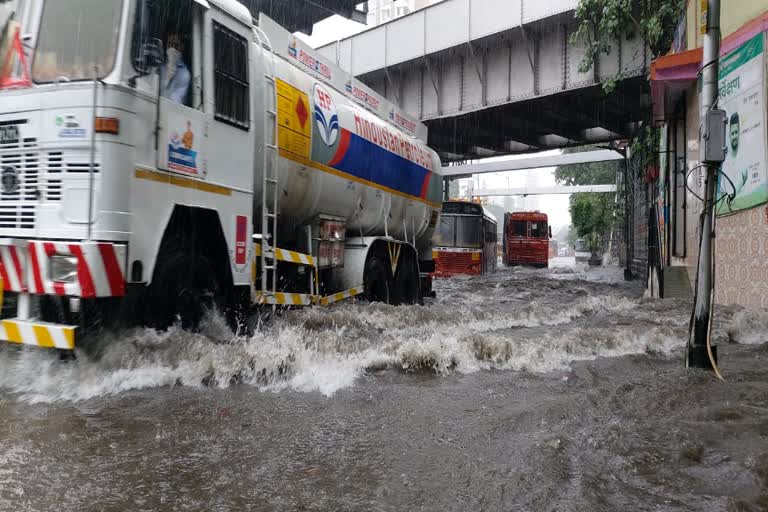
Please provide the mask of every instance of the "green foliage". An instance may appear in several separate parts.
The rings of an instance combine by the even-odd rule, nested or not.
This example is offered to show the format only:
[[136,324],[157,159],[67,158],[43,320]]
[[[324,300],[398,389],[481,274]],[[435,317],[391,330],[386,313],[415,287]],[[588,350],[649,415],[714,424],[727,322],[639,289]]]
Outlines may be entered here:
[[[617,212],[615,210],[615,194],[605,193],[578,193],[571,195],[569,209],[572,221],[573,231],[578,238],[585,238],[595,233],[602,239],[614,224]],[[582,185],[615,184],[617,174],[621,169],[621,162],[604,162],[572,165],[558,167],[555,172],[555,178],[558,183],[569,186]],[[577,152],[597,149],[591,146],[568,150],[568,152]]]
[[620,165],[615,162],[604,162],[584,164],[578,164],[558,167],[555,172],[555,178],[558,183],[569,186],[584,185],[612,184],[616,182],[617,173],[620,169]]
[[602,193],[579,193],[571,195],[569,209],[573,225],[579,238],[584,238],[595,233],[601,236],[607,234],[614,221],[615,214],[614,209],[614,194]]
[[660,146],[660,129],[646,124],[636,135],[632,140],[630,147],[633,158],[637,163],[637,167],[645,171],[650,167],[658,166],[658,149]]
[[599,255],[602,249],[603,245],[603,237],[594,230],[589,236],[587,240],[588,248],[593,255]]
[[[586,51],[578,69],[583,73],[589,71],[600,54],[609,54],[619,38],[641,37],[645,44],[650,50],[652,59],[664,54],[670,49],[678,19],[685,8],[686,0],[580,0],[576,10],[575,16],[579,24],[576,32],[572,36],[570,41],[574,44],[581,40],[585,41]],[[610,92],[622,78],[620,74],[605,81],[603,85],[606,92]]]

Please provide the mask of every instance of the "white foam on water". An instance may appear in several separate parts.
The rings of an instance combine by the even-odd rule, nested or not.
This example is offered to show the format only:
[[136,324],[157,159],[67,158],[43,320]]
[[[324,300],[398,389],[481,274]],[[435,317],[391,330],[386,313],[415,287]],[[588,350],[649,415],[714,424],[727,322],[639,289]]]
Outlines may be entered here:
[[740,344],[749,344],[754,345],[768,343],[768,309],[764,308],[744,308],[735,313],[727,327],[727,332],[730,340]]
[[631,319],[640,303],[608,288],[595,291],[579,281],[565,283],[542,277],[540,272],[532,278],[524,274],[520,278],[539,280],[511,286],[504,276],[443,283],[440,298],[422,306],[396,307],[362,302],[292,311],[248,337],[232,335],[220,315],[210,315],[199,333],[190,333],[174,327],[162,333],[151,329],[134,329],[111,339],[100,340],[103,349],[97,358],[80,352],[76,361],[61,362],[53,352],[30,349],[0,350],[0,387],[29,402],[77,401],[139,389],[176,385],[226,387],[238,382],[274,392],[289,389],[302,392],[316,392],[328,396],[351,385],[367,371],[380,369],[441,374],[499,370],[546,372],[567,368],[572,361],[650,352],[666,354],[683,343],[669,328],[634,324],[582,326],[569,324],[577,320],[607,324],[607,319],[623,315]]

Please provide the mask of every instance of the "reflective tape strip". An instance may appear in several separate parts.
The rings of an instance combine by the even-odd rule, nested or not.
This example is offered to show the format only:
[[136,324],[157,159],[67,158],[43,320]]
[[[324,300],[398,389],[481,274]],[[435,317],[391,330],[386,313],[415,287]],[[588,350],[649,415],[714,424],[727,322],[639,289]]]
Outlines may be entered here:
[[299,264],[313,266],[314,264],[314,259],[312,256],[301,253],[280,249],[276,249],[276,255],[278,260],[291,262]]
[[266,293],[260,291],[256,293],[256,302],[259,304],[266,304],[307,306],[313,303],[312,296],[308,294],[288,293],[278,292],[274,294]]
[[325,306],[345,299],[353,297],[360,294],[364,293],[364,286],[360,286],[354,288],[324,297],[320,298],[320,304]]
[[[41,241],[28,241],[27,250],[30,261],[28,283],[29,289],[32,293],[65,296],[77,296],[85,298],[125,296],[125,262],[126,246],[121,244],[86,242],[82,243],[49,242]],[[51,277],[50,260],[54,256],[68,256],[75,259],[76,275],[71,281],[65,282],[52,281]]]
[[13,343],[29,345],[48,348],[53,348],[71,350],[75,348],[75,326],[53,324],[42,322],[25,321],[12,319],[0,321],[0,339]]
[[[277,248],[275,251],[276,260],[311,266],[315,266],[315,258],[309,255],[297,252]],[[255,244],[255,253],[256,257],[260,257],[262,253],[262,248],[261,244]]]
[[4,245],[0,247],[0,274],[4,281],[6,290],[19,292],[26,291],[27,287],[24,278],[24,269],[22,265],[25,261],[24,254],[19,254],[19,249],[14,245]]

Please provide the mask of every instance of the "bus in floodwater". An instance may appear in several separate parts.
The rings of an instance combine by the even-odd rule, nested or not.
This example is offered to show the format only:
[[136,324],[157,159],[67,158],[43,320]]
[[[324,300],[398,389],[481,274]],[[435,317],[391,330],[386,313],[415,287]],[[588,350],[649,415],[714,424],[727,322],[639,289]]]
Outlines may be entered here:
[[505,214],[504,224],[503,253],[503,261],[506,266],[514,266],[523,265],[543,268],[548,267],[551,232],[548,223],[548,218],[546,214],[536,211],[534,212],[515,212]]
[[481,204],[459,201],[447,201],[443,203],[439,227],[436,231],[433,252],[435,266],[434,277],[447,277],[460,274],[479,275],[495,271],[497,267],[497,219],[485,208]]

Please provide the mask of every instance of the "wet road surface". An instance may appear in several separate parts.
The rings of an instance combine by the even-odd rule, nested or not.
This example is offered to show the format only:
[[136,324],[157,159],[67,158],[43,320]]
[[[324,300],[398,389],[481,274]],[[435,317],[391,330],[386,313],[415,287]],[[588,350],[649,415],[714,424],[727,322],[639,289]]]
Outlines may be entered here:
[[63,511],[247,510],[600,511],[766,510],[768,506],[768,345],[768,312],[735,308],[718,308],[715,333],[726,383],[716,382],[710,373],[682,369],[689,303],[645,300],[638,284],[621,282],[621,269],[587,269],[559,266],[546,271],[504,269],[491,276],[440,282],[437,299],[422,307],[394,307],[360,302],[324,310],[296,311],[250,339],[229,337],[215,317],[201,334],[138,330],[109,341],[98,360],[85,357],[64,365],[44,351],[0,350],[0,510]]

